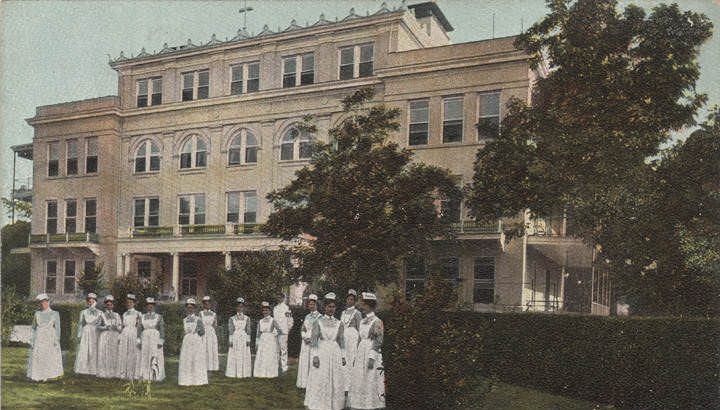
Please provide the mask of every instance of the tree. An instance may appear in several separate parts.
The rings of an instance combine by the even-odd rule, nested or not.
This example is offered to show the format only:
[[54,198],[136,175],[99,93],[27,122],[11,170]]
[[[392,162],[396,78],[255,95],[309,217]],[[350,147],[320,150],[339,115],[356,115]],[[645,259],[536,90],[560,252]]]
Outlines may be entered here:
[[13,224],[9,224],[3,227],[0,236],[2,239],[2,263],[0,268],[1,274],[0,287],[5,288],[14,287],[18,295],[22,297],[28,297],[30,289],[30,273],[31,265],[29,253],[21,254],[11,254],[12,249],[27,248],[30,231],[30,223],[25,221],[17,221]]
[[291,253],[286,250],[282,249],[278,251],[263,250],[254,252],[247,252],[239,254],[230,270],[221,269],[211,274],[207,282],[207,290],[214,300],[218,302],[218,312],[222,314],[231,315],[235,312],[235,300],[239,297],[244,297],[247,305],[259,309],[261,301],[275,302],[277,295],[293,282],[292,269],[290,262]]
[[16,218],[30,219],[32,214],[32,205],[30,202],[24,201],[17,199],[9,199],[4,197],[0,199],[0,200],[5,208],[8,216],[12,216],[13,203],[15,207]]
[[448,170],[412,162],[412,152],[388,140],[389,133],[398,130],[398,110],[372,103],[373,89],[364,88],[343,99],[344,120],[328,132],[332,143],[316,143],[309,165],[296,172],[296,179],[284,188],[270,193],[267,197],[275,209],[264,228],[266,233],[288,240],[302,237],[304,246],[294,248],[301,258],[300,271],[304,280],[309,282],[315,278],[323,278],[329,288],[340,289],[352,288],[368,289],[397,280],[398,259],[411,252],[424,253],[432,239],[449,234],[449,226],[442,223],[435,206],[438,198],[458,199],[461,194]]
[[117,309],[118,312],[123,313],[126,309],[125,301],[128,294],[134,294],[136,297],[136,303],[135,310],[144,311],[145,302],[145,298],[152,297],[157,299],[162,287],[160,277],[153,281],[149,281],[139,278],[135,273],[127,275],[115,277],[111,282],[110,287],[111,294],[114,296]]
[[676,271],[669,265],[659,266],[663,273],[652,281],[643,279],[667,249],[679,249],[676,243],[667,243],[667,230],[659,226],[655,212],[665,194],[657,188],[661,153],[672,132],[693,124],[695,112],[706,102],[706,96],[695,91],[695,84],[699,76],[698,47],[711,36],[712,25],[705,15],[680,11],[677,5],[659,5],[649,14],[632,4],[619,11],[617,0],[548,0],[550,13],[517,39],[515,46],[527,50],[533,69],[546,62],[549,66],[547,76],[538,80],[533,90],[531,107],[516,99],[510,103],[497,139],[478,152],[469,203],[472,213],[480,219],[515,216],[527,209],[534,215],[551,215],[563,211],[571,218],[578,234],[600,250],[612,273],[638,309],[648,313],[686,312],[694,301],[672,292],[673,286],[661,277]]
[[103,272],[104,264],[100,263],[88,269],[87,266],[78,276],[77,281],[79,289],[85,294],[93,292],[97,294],[104,289],[104,274]]

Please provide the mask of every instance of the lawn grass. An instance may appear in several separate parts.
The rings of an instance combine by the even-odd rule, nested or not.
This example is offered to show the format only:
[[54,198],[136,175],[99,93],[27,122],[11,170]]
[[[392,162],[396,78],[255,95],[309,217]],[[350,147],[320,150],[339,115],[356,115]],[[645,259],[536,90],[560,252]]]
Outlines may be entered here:
[[[72,373],[73,355],[64,356],[65,376],[59,380],[40,383],[30,382],[25,375],[28,348],[5,346],[2,350],[2,397],[0,405],[3,409],[101,409],[105,410],[134,409],[171,409],[175,410],[192,409],[277,409],[288,410],[303,409],[304,391],[295,388],[296,367],[292,365],[288,374],[276,379],[227,379],[222,372],[210,372],[209,386],[177,387],[177,357],[166,358],[166,369],[167,377],[165,382],[152,384],[151,399],[127,397],[124,392],[125,381],[99,379],[88,376],[78,376]],[[497,382],[482,403],[478,403],[477,410],[536,410],[541,409],[564,410],[587,410],[605,408],[590,403]]]

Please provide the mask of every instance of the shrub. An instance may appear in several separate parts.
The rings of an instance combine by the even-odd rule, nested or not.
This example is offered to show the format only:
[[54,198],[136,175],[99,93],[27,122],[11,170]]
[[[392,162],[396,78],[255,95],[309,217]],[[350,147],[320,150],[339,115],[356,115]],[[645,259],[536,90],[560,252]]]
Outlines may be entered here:
[[93,293],[99,294],[104,288],[104,275],[103,270],[104,264],[100,263],[91,268],[85,269],[79,273],[77,280],[78,287],[84,294]]
[[34,313],[34,307],[26,302],[18,295],[12,286],[2,290],[2,309],[0,309],[2,328],[2,344],[8,344],[13,325],[31,325]]
[[127,294],[133,294],[137,297],[135,309],[140,311],[144,311],[145,297],[153,297],[157,299],[160,292],[161,286],[159,279],[155,281],[150,281],[140,278],[135,274],[131,274],[114,278],[110,286],[110,291],[116,301],[116,311],[122,314],[126,309],[125,301]]

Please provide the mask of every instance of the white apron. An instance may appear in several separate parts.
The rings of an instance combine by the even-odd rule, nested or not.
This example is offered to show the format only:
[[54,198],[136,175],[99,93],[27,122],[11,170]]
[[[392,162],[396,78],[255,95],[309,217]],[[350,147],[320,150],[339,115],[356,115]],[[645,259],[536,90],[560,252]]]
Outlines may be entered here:
[[207,363],[207,371],[215,371],[219,370],[218,347],[218,341],[214,326],[216,321],[216,314],[211,311],[203,311],[200,316],[201,316],[204,326],[204,335],[202,336],[206,351]]
[[33,331],[32,342],[29,354],[27,368],[27,377],[35,381],[43,381],[56,378],[63,375],[62,355],[60,344],[60,322],[59,315],[56,311],[48,310],[41,312],[35,312],[33,323]]
[[118,377],[119,363],[119,345],[121,320],[119,314],[114,312],[103,312],[101,316],[99,326],[103,327],[99,330],[98,345],[98,353],[97,376],[101,378],[111,378]]
[[245,315],[240,316],[235,315],[229,319],[234,329],[233,333],[229,335],[229,341],[231,345],[228,350],[226,370],[225,377],[240,378],[252,377],[252,363],[250,346],[247,345],[250,340],[250,335],[248,331],[250,318]]
[[141,318],[142,322],[141,348],[138,366],[137,377],[142,380],[161,381],[165,379],[164,358],[164,350],[162,347],[158,348],[158,345],[162,343],[159,330],[157,328],[161,315],[155,314],[153,318],[147,318],[144,314]]
[[316,344],[312,349],[311,357],[319,357],[319,368],[314,367],[311,363],[304,404],[309,410],[342,410],[345,406],[345,379],[344,367],[342,362],[343,356],[338,338],[343,323],[335,318],[322,317],[315,323],[315,328],[319,330],[319,336],[314,335],[313,338],[318,337]]
[[344,310],[341,316],[341,320],[344,326],[344,341],[346,362],[347,364],[343,369],[345,376],[345,391],[349,390],[351,383],[351,370],[356,355],[358,342],[358,332],[355,326],[359,326],[359,320],[360,313],[356,308]]
[[[359,335],[359,342],[356,356],[351,372],[352,383],[348,394],[349,406],[354,409],[372,409],[385,408],[384,372],[382,369],[382,355],[372,349],[373,340],[369,338],[370,330],[375,322],[381,320],[374,316],[370,320],[364,319],[360,322]],[[367,369],[368,359],[372,357],[376,361],[373,369]]]
[[73,370],[77,374],[95,375],[97,372],[97,344],[98,340],[97,323],[100,317],[100,311],[95,308],[88,308],[80,312],[80,323],[79,327],[80,341]]
[[306,388],[309,370],[311,365],[310,348],[309,342],[305,341],[310,339],[312,328],[315,321],[321,315],[316,311],[306,315],[301,330],[301,347],[298,359],[298,369],[296,385],[299,388]]
[[187,317],[183,320],[184,330],[185,334],[183,338],[180,354],[179,361],[178,384],[182,386],[199,385],[208,385],[207,368],[207,362],[204,343],[202,338],[197,332],[198,321],[203,322],[199,317],[195,316],[193,318]]
[[140,318],[140,312],[133,309],[125,312],[123,315],[122,331],[119,338],[118,359],[118,378],[129,380],[134,380],[139,378],[139,374],[137,373],[140,354],[140,349],[138,345],[138,325]]
[[259,378],[273,378],[278,376],[279,372],[279,348],[277,338],[277,332],[275,322],[271,315],[258,321],[256,344],[256,354],[253,375]]

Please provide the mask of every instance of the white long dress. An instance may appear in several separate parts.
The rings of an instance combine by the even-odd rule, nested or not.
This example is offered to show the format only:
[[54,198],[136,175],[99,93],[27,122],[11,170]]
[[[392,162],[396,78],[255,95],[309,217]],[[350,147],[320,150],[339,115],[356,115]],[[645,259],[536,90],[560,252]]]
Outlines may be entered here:
[[199,385],[204,385],[208,384],[207,368],[207,362],[204,343],[202,337],[204,331],[203,320],[198,316],[194,314],[188,316],[183,320],[184,330],[184,335],[181,347],[179,361],[178,384],[182,386]]
[[345,375],[343,362],[344,340],[344,326],[339,319],[325,315],[315,322],[312,332],[311,341],[311,356],[319,358],[319,368],[311,364],[304,403],[309,410],[342,410],[345,406]]
[[153,312],[143,314],[141,318],[141,346],[140,355],[138,363],[137,377],[142,380],[161,381],[165,379],[164,356],[164,350],[162,346],[164,343],[164,321],[162,315]]
[[279,350],[277,338],[278,330],[278,326],[272,316],[268,316],[258,321],[256,336],[256,354],[253,373],[254,377],[263,378],[271,378],[278,377],[279,371]]
[[[381,347],[383,339],[383,323],[372,311],[360,322],[359,335],[359,342],[357,352],[351,372],[352,382],[348,395],[349,406],[353,409],[372,409],[385,408],[384,372],[382,360]],[[368,362],[370,358],[374,359],[374,365],[372,369],[368,369]]]
[[36,311],[34,315],[32,326],[31,348],[30,348],[27,367],[27,377],[35,381],[43,381],[56,378],[63,375],[62,355],[61,351],[60,342],[61,331],[59,313],[50,309],[43,311]]
[[357,351],[359,323],[362,319],[360,311],[353,306],[344,310],[341,316],[341,320],[344,326],[344,337],[345,355],[347,364],[343,369],[345,376],[345,391],[349,390],[351,383],[351,370]]
[[119,363],[119,344],[121,324],[121,318],[118,313],[111,311],[104,311],[101,315],[97,325],[99,334],[98,339],[98,353],[97,376],[101,378],[113,378],[118,377]]
[[139,378],[139,374],[137,373],[140,354],[140,349],[138,345],[139,337],[140,319],[141,315],[140,312],[134,309],[129,309],[122,315],[122,329],[119,340],[118,355],[118,377],[127,380],[134,380]]
[[92,306],[81,311],[78,326],[78,337],[80,340],[73,371],[77,374],[95,375],[97,372],[97,344],[98,340],[97,323],[100,317],[100,310]]
[[252,376],[252,363],[250,346],[251,334],[251,321],[249,317],[241,313],[233,316],[228,320],[228,330],[229,346],[225,376],[233,378],[246,378]]
[[207,371],[215,371],[219,370],[218,345],[218,341],[215,326],[217,326],[217,318],[216,313],[210,310],[204,310],[199,313],[203,322],[205,333],[202,337],[205,345],[207,362]]
[[298,362],[298,369],[296,385],[299,388],[306,388],[309,370],[311,365],[310,348],[310,340],[312,328],[316,320],[320,317],[320,313],[318,311],[314,311],[305,316],[301,330],[301,347]]

